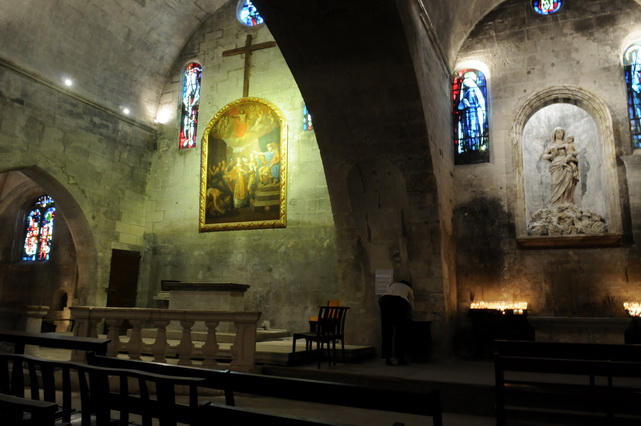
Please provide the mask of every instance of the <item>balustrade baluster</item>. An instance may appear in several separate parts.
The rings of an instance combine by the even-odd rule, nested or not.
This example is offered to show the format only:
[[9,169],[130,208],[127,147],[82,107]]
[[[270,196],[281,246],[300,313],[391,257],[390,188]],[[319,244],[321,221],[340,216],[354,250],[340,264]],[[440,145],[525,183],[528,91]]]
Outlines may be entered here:
[[191,328],[195,321],[186,321],[179,321],[183,329],[181,340],[179,344],[176,348],[179,358],[178,365],[192,365],[191,358],[192,352],[193,354],[194,345],[192,341]]
[[110,318],[105,320],[108,328],[107,338],[111,340],[108,345],[107,352],[107,356],[117,357],[118,353],[122,346],[119,336],[119,325],[122,320],[114,318]]
[[236,335],[234,343],[231,349],[232,357],[231,368],[241,371],[249,371],[253,368],[255,363],[256,343],[256,327],[255,323],[241,322],[235,321],[234,324],[236,328]]
[[215,358],[218,352],[219,348],[217,341],[216,333],[216,329],[219,325],[219,321],[204,321],[207,328],[207,335],[204,343],[202,348],[203,358],[204,356],[203,365],[204,367],[215,368],[218,364]]
[[125,348],[129,354],[130,359],[140,360],[143,348],[143,343],[141,335],[142,320],[129,320],[129,321],[133,327],[131,331],[129,342],[125,346]]
[[155,341],[150,347],[151,350],[154,357],[153,360],[155,362],[159,362],[166,363],[166,355],[168,347],[166,329],[167,325],[171,322],[168,320],[154,320],[154,325],[158,328]]

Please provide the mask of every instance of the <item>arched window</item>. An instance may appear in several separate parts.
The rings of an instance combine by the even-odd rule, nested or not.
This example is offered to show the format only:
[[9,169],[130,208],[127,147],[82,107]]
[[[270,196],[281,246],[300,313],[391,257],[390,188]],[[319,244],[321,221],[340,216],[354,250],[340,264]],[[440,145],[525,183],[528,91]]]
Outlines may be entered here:
[[487,96],[487,88],[485,75],[480,71],[473,69],[465,69],[455,73],[452,88],[454,148],[455,164],[467,164],[489,162],[489,131],[488,118],[489,108]]
[[29,261],[44,261],[49,260],[50,256],[52,238],[55,214],[56,209],[54,200],[49,195],[43,195],[35,201],[27,215],[24,243],[22,253],[22,260]]
[[535,12],[542,15],[547,15],[558,12],[561,7],[563,2],[560,0],[556,1],[552,0],[532,0],[532,6]]
[[237,18],[243,25],[251,27],[259,25],[264,23],[263,19],[260,15],[255,7],[250,0],[240,0],[237,11]]
[[196,63],[190,63],[186,68],[183,74],[183,87],[181,101],[181,115],[179,149],[192,148],[196,146],[198,115],[201,85],[202,67]]
[[641,148],[641,42],[630,45],[626,50],[623,58],[624,72],[627,89],[628,99],[628,111],[632,144],[634,148]]
[[307,131],[309,130],[313,130],[313,126],[311,113],[309,111],[306,105],[304,105],[303,118],[303,130]]

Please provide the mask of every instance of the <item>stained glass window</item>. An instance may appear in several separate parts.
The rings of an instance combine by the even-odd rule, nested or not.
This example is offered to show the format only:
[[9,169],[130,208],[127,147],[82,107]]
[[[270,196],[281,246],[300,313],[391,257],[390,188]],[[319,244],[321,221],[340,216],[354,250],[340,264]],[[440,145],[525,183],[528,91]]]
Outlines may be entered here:
[[239,20],[243,25],[250,26],[256,26],[265,23],[263,19],[260,15],[255,7],[250,0],[241,0],[239,4],[237,15]]
[[181,115],[179,149],[192,148],[196,147],[196,141],[199,105],[201,84],[202,68],[198,63],[191,63],[186,68],[183,75],[183,88],[181,100]]
[[630,129],[632,140],[633,148],[641,148],[641,43],[635,43],[626,49],[623,60],[625,78],[627,89],[628,112],[630,124]]
[[44,261],[49,260],[50,256],[55,214],[56,209],[54,200],[49,196],[43,195],[34,203],[26,218],[26,226],[24,243],[22,256],[22,260],[29,261]]
[[313,124],[311,115],[305,104],[304,109],[303,126],[303,130],[313,130]]
[[480,71],[472,69],[466,69],[455,73],[453,80],[452,96],[453,106],[453,124],[455,164],[467,164],[489,162],[489,136],[487,90],[485,75]]
[[532,6],[535,12],[544,15],[548,15],[557,12],[561,7],[563,2],[561,0],[557,1],[549,0],[532,0]]

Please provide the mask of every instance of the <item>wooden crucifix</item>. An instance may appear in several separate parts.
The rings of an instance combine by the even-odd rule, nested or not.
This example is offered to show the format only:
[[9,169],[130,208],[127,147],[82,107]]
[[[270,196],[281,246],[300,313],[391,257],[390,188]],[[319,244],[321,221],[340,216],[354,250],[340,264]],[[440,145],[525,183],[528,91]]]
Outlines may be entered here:
[[277,45],[274,41],[261,43],[253,45],[251,44],[252,40],[252,34],[247,35],[246,42],[244,47],[228,50],[223,52],[223,57],[245,54],[243,92],[243,97],[247,97],[249,92],[250,63],[250,59],[253,51],[274,47]]

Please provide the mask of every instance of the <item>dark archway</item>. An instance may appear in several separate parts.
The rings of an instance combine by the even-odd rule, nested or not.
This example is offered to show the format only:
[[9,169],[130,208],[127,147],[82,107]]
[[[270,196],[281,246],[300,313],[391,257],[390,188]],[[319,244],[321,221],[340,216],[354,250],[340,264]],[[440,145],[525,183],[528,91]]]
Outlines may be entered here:
[[[96,251],[93,234],[81,208],[66,188],[48,173],[36,166],[28,168],[1,172],[0,176],[4,176],[5,183],[10,176],[13,187],[8,193],[4,193],[0,201],[0,213],[10,221],[24,201],[45,193],[56,199],[57,215],[54,233],[54,239],[57,231],[65,233],[67,242],[62,253],[65,273],[63,287],[73,292],[73,304],[86,304],[94,302],[92,297],[94,284],[92,279],[96,273]],[[1,259],[3,264],[12,265],[14,247],[4,251]],[[13,218],[13,232],[8,232],[7,239],[11,241],[20,224]],[[53,298],[53,293],[60,290],[57,285],[47,299],[37,303],[50,305]]]

